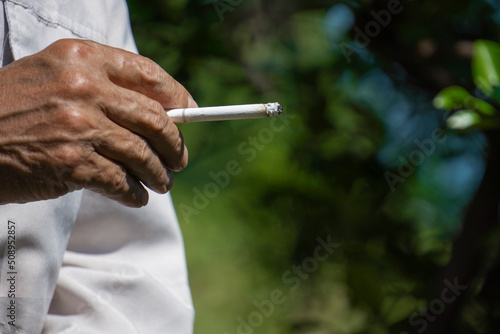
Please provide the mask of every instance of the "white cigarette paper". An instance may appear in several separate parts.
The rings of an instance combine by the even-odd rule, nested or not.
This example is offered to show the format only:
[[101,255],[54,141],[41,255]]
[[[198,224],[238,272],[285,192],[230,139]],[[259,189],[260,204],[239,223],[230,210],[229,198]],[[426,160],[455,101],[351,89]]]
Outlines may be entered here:
[[279,103],[275,102],[276,103],[239,105],[228,106],[210,107],[195,108],[173,109],[166,112],[175,123],[184,123],[212,121],[263,118],[281,115],[283,109]]

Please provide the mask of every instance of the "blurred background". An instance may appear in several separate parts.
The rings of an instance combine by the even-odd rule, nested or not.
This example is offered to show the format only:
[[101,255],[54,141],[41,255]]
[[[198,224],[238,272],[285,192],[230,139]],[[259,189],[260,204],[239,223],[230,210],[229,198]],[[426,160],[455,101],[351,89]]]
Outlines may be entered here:
[[210,106],[280,101],[286,112],[281,118],[179,125],[190,153],[189,167],[176,175],[173,196],[185,241],[192,293],[196,310],[195,333],[223,334],[438,333],[497,333],[500,328],[500,277],[498,211],[500,184],[498,180],[500,144],[495,132],[457,134],[446,129],[445,113],[432,107],[433,96],[450,85],[461,85],[478,97],[471,75],[472,43],[478,39],[500,41],[500,4],[494,0],[385,0],[381,1],[281,0],[267,1],[257,0],[128,0],[135,37],[141,54],[153,59],[190,91],[200,106]]

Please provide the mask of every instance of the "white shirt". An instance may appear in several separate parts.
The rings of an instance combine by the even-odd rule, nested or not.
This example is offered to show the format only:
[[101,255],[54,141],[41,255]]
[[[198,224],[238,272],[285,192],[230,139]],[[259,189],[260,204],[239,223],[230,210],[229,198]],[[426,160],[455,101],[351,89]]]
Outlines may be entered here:
[[[177,334],[192,333],[194,313],[188,283],[183,242],[170,196],[151,192],[149,205],[140,209],[127,208],[92,192],[83,189],[53,200],[0,206],[0,332],[20,334],[48,333],[110,333]],[[0,36],[4,42],[0,54],[4,63],[35,53],[61,38],[83,38],[137,52],[130,28],[125,0],[4,0],[0,16]],[[15,226],[15,265],[9,264],[8,227]],[[14,320],[8,308],[15,304]]]

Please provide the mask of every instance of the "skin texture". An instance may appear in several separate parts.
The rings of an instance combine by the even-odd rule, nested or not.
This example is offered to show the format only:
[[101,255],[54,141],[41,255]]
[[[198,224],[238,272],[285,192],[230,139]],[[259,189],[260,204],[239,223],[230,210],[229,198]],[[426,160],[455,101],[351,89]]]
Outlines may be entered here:
[[159,193],[165,193],[173,187],[172,171],[180,171],[187,165],[188,153],[181,134],[164,109],[198,107],[185,88],[151,60],[135,54],[89,41],[73,40],[60,40],[38,53],[18,60],[0,70],[0,204],[19,203],[55,198],[75,190],[87,188],[128,206],[140,207],[148,203],[148,194],[143,185]]

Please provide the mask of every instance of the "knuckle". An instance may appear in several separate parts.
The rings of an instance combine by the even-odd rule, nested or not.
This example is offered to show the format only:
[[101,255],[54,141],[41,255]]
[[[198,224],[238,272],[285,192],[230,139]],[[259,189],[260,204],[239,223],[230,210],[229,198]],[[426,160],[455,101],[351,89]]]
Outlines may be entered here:
[[164,133],[167,126],[168,120],[167,114],[158,102],[154,101],[148,107],[146,112],[143,113],[144,119],[144,126],[149,129],[150,133]]
[[112,169],[107,173],[109,173],[108,177],[109,183],[112,188],[114,192],[126,192],[129,188],[127,178],[127,174],[124,168],[122,167],[117,168],[119,169]]
[[95,183],[95,176],[89,173],[89,171],[85,168],[81,166],[78,166],[71,170],[71,176],[70,183],[75,185],[76,187],[91,188]]
[[127,57],[124,55],[120,53],[115,53],[114,52],[112,61],[118,72],[119,70],[120,74],[121,72],[129,70],[126,67],[131,65],[131,60]]
[[138,61],[141,69],[141,73],[143,73],[143,77],[142,79],[144,87],[148,89],[154,89],[158,87],[163,85],[163,80],[164,73],[160,66],[158,66],[155,62],[150,59],[145,57],[141,57]]
[[66,98],[87,96],[98,91],[97,86],[100,82],[96,79],[97,75],[95,72],[96,66],[95,62],[91,58],[96,52],[95,42],[87,41],[66,39],[57,41],[50,46],[51,52],[50,62],[53,70],[53,78],[59,85],[58,90],[63,97]]
[[57,54],[62,55],[63,58],[70,61],[78,61],[89,57],[94,51],[94,42],[84,40],[72,39],[63,39],[57,41],[52,44],[52,46]]
[[151,160],[151,155],[152,153],[150,149],[148,144],[143,140],[140,140],[136,147],[138,147],[136,161],[142,165],[148,165]]
[[165,192],[168,190],[166,188],[169,181],[168,178],[167,173],[165,169],[147,142],[142,139],[140,146],[136,146],[137,150],[136,162],[138,166],[140,166],[142,170],[146,171],[146,174],[142,176],[142,181],[148,186],[154,187],[157,191],[161,192]]
[[69,131],[75,134],[82,133],[84,129],[88,127],[88,120],[84,113],[81,109],[72,107],[64,107],[59,112],[58,119],[60,126],[64,128],[64,130]]
[[82,68],[74,67],[62,69],[59,75],[58,80],[62,87],[62,91],[65,92],[68,97],[83,96],[91,95],[92,93],[96,91],[95,82],[90,76],[89,73]]
[[55,158],[61,168],[66,169],[74,169],[80,164],[81,160],[81,154],[80,150],[73,145],[61,145],[56,149],[55,154]]

